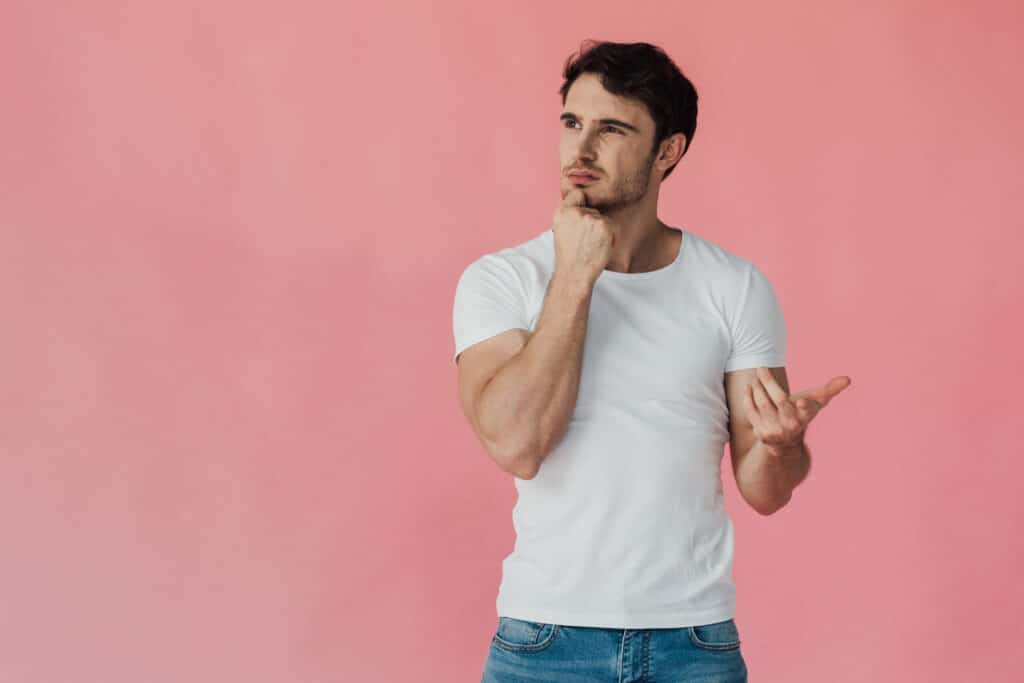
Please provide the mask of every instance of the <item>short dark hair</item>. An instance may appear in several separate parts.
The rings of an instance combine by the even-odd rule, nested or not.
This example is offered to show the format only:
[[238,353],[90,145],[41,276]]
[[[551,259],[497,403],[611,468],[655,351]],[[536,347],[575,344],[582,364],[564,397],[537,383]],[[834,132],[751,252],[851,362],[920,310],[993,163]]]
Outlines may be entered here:
[[[619,43],[589,40],[584,40],[579,51],[568,58],[563,69],[564,82],[559,91],[564,106],[570,86],[582,73],[598,73],[603,87],[613,94],[639,100],[645,105],[655,124],[655,132],[652,154],[666,137],[682,132],[686,137],[683,156],[691,144],[696,126],[698,95],[693,85],[660,47],[645,42],[631,43]],[[663,178],[667,178],[674,168],[675,164],[665,171]]]

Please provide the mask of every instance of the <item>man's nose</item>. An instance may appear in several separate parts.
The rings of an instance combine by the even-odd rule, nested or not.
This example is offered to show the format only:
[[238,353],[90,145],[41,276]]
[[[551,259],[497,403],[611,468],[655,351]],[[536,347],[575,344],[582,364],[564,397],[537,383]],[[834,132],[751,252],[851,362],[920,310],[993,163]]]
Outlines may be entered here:
[[583,159],[594,160],[596,157],[596,142],[597,140],[596,131],[592,130],[588,131],[584,130],[578,137],[576,153],[576,158]]

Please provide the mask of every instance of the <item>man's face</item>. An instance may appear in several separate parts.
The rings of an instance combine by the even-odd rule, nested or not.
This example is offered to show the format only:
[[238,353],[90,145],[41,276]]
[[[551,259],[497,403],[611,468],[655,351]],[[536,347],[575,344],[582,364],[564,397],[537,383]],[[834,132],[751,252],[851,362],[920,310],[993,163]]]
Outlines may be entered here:
[[[567,94],[561,117],[560,159],[561,165],[561,193],[563,197],[576,187],[583,188],[589,206],[606,213],[639,201],[647,193],[657,149],[653,151],[654,123],[642,102],[613,95],[604,89],[597,74],[584,73],[575,80]],[[570,173],[580,169],[591,172],[595,178],[571,178]]]

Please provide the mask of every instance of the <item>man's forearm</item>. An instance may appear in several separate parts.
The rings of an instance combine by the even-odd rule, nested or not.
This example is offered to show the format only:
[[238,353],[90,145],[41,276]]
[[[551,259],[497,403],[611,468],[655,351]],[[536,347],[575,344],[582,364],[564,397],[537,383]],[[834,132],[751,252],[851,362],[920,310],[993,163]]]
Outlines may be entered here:
[[760,513],[766,515],[773,513],[788,503],[795,487],[805,479],[810,470],[810,455],[806,443],[801,442],[780,456],[770,454],[766,446],[759,439],[743,459],[736,474],[738,486],[745,500]]
[[556,273],[550,283],[536,328],[523,349],[503,366],[482,391],[478,408],[482,430],[498,448],[510,471],[523,478],[532,478],[546,455],[564,434],[575,406],[579,385],[583,347],[586,332],[593,284]]

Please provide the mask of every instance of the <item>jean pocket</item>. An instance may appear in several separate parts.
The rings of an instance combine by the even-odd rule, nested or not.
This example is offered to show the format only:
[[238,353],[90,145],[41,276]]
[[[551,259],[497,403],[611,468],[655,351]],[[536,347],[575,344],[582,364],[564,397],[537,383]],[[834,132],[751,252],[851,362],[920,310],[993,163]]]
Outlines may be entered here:
[[740,648],[740,638],[734,619],[704,625],[692,626],[688,628],[690,640],[696,647],[707,650],[734,650]]
[[492,639],[492,643],[499,648],[513,652],[535,652],[545,649],[552,643],[559,628],[557,624],[529,621],[503,616],[499,616],[497,629]]

